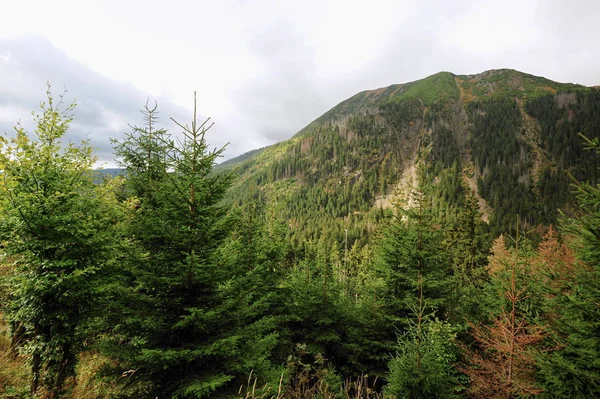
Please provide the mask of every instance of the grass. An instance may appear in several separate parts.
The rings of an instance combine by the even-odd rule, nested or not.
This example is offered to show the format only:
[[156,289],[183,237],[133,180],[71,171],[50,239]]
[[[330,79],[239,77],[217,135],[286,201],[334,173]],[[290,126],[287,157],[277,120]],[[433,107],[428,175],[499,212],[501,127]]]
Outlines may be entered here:
[[253,379],[251,373],[246,384],[241,386],[238,393],[238,399],[311,399],[315,398],[324,399],[393,399],[393,397],[374,390],[369,386],[377,385],[377,380],[370,383],[368,376],[362,375],[355,380],[349,379],[343,382],[339,392],[334,392],[322,378],[317,379],[317,381],[311,381],[302,378],[302,375],[297,375],[294,379],[296,383],[292,387],[284,386],[283,381],[283,375],[278,384],[277,391],[266,385],[258,388],[256,379]]
[[[30,399],[29,389],[31,378],[31,374],[27,356],[16,353],[11,347],[11,340],[9,328],[1,312],[0,314],[0,399]],[[96,376],[99,371],[109,360],[94,351],[81,353],[77,370],[77,383],[70,381],[70,393],[64,398],[77,399],[107,399],[117,392],[116,384],[112,384],[101,381]]]
[[515,70],[507,69],[500,69],[486,72],[482,74],[471,76],[462,75],[458,76],[463,93],[466,93],[468,101],[502,97],[507,98],[522,98],[526,100],[549,94],[553,94],[558,92],[585,91],[590,89],[583,86],[569,83],[563,83],[555,82],[545,78],[524,73]]
[[438,101],[445,101],[460,98],[460,92],[454,78],[454,75],[448,72],[441,72],[407,85],[409,86],[402,92],[400,97],[408,99],[416,98],[420,98],[425,105],[430,105]]
[[30,373],[26,356],[19,355],[14,352],[11,347],[11,340],[8,326],[0,312],[0,398],[5,399],[12,399],[29,398],[28,391],[30,379]]

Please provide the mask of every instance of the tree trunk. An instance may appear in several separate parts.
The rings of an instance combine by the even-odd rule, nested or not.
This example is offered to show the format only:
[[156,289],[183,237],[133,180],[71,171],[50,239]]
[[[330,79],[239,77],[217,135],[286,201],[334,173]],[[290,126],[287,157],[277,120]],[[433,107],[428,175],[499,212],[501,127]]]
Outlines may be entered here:
[[32,377],[30,390],[31,396],[35,395],[39,387],[40,380],[41,360],[40,355],[38,350],[34,350],[32,357]]
[[[30,391],[32,396],[35,395],[39,387],[40,383],[41,361],[41,357],[39,349],[35,349],[32,355],[32,377]],[[37,336],[40,330],[37,322],[34,326],[34,334]]]
[[57,374],[55,382],[50,392],[49,399],[58,399],[61,395],[63,391],[65,383],[68,373],[68,367],[70,367],[71,359],[71,344],[67,343],[62,345],[62,357]]

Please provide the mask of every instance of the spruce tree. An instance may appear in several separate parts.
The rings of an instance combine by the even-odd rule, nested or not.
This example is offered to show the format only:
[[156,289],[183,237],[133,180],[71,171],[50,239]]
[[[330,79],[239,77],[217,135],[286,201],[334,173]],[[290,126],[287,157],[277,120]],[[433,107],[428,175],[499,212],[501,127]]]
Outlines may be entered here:
[[[600,396],[600,185],[585,182],[577,185],[575,191],[579,208],[578,216],[562,219],[562,230],[573,237],[577,261],[569,271],[570,276],[554,276],[555,286],[549,298],[548,309],[557,316],[552,321],[553,338],[558,350],[541,357],[539,378],[550,393],[556,398],[587,398]],[[586,140],[589,148],[600,151],[600,140]]]
[[367,244],[361,248],[355,242],[348,256],[349,281],[344,284],[350,288],[349,293],[351,304],[351,311],[352,317],[348,332],[348,338],[344,345],[344,350],[348,353],[349,365],[346,370],[348,375],[354,376],[362,373],[382,379],[387,373],[390,353],[391,331],[389,320],[386,314],[385,296],[381,294],[385,291],[385,282],[373,267],[373,255]]
[[282,364],[289,352],[283,354],[279,336],[282,324],[283,304],[285,300],[282,294],[281,285],[285,274],[284,263],[286,248],[281,227],[275,223],[267,224],[262,213],[255,204],[249,204],[231,217],[236,221],[232,234],[218,250],[218,263],[227,272],[228,278],[221,291],[225,306],[234,321],[231,327],[242,339],[244,350],[240,350],[236,362],[231,364],[233,370],[240,375],[248,374],[250,369],[253,376],[264,389],[264,384],[275,390],[283,372],[274,363]]
[[421,182],[408,204],[397,207],[395,216],[385,228],[379,250],[378,262],[386,285],[385,296],[389,333],[397,335],[396,339],[389,339],[388,346],[397,348],[397,353],[389,362],[388,392],[403,398],[449,397],[457,382],[451,367],[457,352],[454,343],[454,327],[444,322],[448,317],[450,301],[451,265],[443,250],[444,229],[442,225],[435,223],[428,186],[424,185],[422,175]]
[[412,195],[411,201],[405,205],[397,204],[393,218],[383,230],[382,237],[377,252],[377,266],[386,284],[385,297],[390,320],[402,329],[407,319],[412,313],[412,309],[418,306],[421,292],[429,307],[436,310],[436,315],[442,319],[446,317],[449,295],[450,264],[443,252],[443,243],[444,231],[442,225],[435,223],[427,187],[421,186]]
[[385,391],[399,398],[421,399],[432,398],[451,398],[458,397],[459,374],[455,367],[458,356],[458,347],[455,342],[457,329],[448,323],[432,317],[432,313],[428,313],[428,306],[421,291],[417,306],[412,308],[413,313],[408,320],[408,326],[405,332],[398,335],[397,351],[389,363],[389,372]]
[[129,393],[134,396],[201,398],[235,389],[231,383],[250,373],[251,368],[240,364],[244,349],[252,340],[242,334],[225,287],[230,283],[230,271],[218,262],[218,249],[232,229],[227,209],[221,202],[231,181],[231,174],[214,174],[214,167],[224,148],[209,150],[205,135],[209,128],[208,121],[197,123],[195,106],[191,126],[176,123],[182,130],[182,139],[172,140],[165,131],[152,127],[156,111],[146,109],[147,128],[137,129],[124,142],[116,142],[117,152],[126,168],[133,214],[129,233],[138,248],[128,261],[133,275],[131,282],[133,291],[139,294],[133,304],[136,309],[116,327],[112,345],[107,345],[107,352],[120,361],[123,371],[133,370],[127,382],[145,381],[147,385],[138,385]]
[[[291,385],[295,390],[297,382],[292,379],[299,375],[303,375],[306,370],[310,385],[318,383],[322,373],[328,374],[333,379],[341,369],[347,366],[349,356],[344,347],[348,339],[348,332],[353,322],[350,299],[344,294],[345,284],[335,277],[332,272],[332,256],[324,238],[315,245],[310,245],[304,258],[288,273],[282,286],[285,297],[284,318],[284,333],[289,343],[289,353],[296,355],[294,360],[288,366],[292,378]],[[311,365],[308,369],[304,370],[306,365]]]
[[450,223],[450,227],[445,231],[444,243],[446,252],[451,259],[451,295],[448,308],[449,319],[454,323],[464,323],[468,319],[473,322],[486,316],[482,306],[482,289],[489,278],[486,271],[490,246],[488,228],[487,224],[481,220],[481,214],[478,208],[477,199],[470,193],[466,198],[464,205],[458,209],[457,216]]

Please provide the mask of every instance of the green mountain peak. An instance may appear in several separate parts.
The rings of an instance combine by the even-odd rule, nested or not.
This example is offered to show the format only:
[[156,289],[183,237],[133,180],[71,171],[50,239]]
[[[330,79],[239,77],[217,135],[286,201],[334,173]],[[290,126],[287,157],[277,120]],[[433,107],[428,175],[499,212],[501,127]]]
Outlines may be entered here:
[[470,192],[477,198],[481,212],[498,235],[513,226],[517,213],[529,228],[555,222],[558,208],[568,211],[571,190],[566,171],[578,179],[595,181],[598,173],[597,161],[583,149],[579,132],[591,138],[600,137],[600,118],[595,110],[600,103],[600,90],[579,85],[562,83],[510,69],[496,69],[472,75],[458,75],[448,72],[441,72],[416,81],[360,92],[329,110],[288,140],[229,161],[220,166],[221,170],[237,168],[239,178],[230,195],[230,200],[242,204],[245,197],[262,198],[265,203],[276,207],[282,220],[298,229],[298,240],[317,237],[322,226],[340,232],[351,226],[357,238],[368,236],[381,212],[395,201],[405,199],[419,180],[417,171],[421,170],[434,188],[437,210],[442,214],[454,211]]

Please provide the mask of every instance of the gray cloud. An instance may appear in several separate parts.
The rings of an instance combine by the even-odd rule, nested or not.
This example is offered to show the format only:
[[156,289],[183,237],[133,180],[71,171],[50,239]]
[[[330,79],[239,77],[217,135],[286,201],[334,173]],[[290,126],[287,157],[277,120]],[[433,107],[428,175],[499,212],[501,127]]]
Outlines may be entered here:
[[[253,132],[272,142],[286,139],[333,106],[360,91],[420,79],[440,71],[448,71],[458,74],[477,73],[496,68],[512,68],[560,81],[594,85],[600,85],[600,54],[595,50],[596,40],[600,35],[600,3],[594,1],[584,2],[542,1],[532,6],[533,12],[526,13],[520,2],[504,5],[504,14],[487,16],[490,21],[481,21],[473,27],[459,26],[465,23],[461,18],[467,16],[475,8],[499,4],[463,0],[454,2],[436,1],[411,8],[409,12],[398,16],[398,22],[376,56],[366,61],[362,67],[349,71],[341,70],[325,79],[317,73],[315,51],[302,31],[287,21],[284,14],[263,18],[262,24],[250,23],[246,26],[248,46],[264,67],[264,73],[237,90],[234,94],[236,109],[243,110],[237,117],[247,122]],[[459,28],[465,29],[464,41],[451,45],[447,43],[447,36]],[[488,48],[477,49],[472,43],[489,36],[491,41]],[[375,21],[364,21],[364,25],[355,29],[368,29]],[[523,32],[523,37],[514,38],[516,31]],[[529,31],[535,31],[535,37],[528,37]],[[344,18],[343,7],[338,18]],[[357,51],[355,57],[359,58],[363,55]],[[332,30],[337,25],[332,19]]]
[[[39,109],[40,102],[44,101],[47,81],[51,84],[54,98],[66,91],[66,102],[76,101],[75,118],[65,139],[76,142],[88,138],[100,161],[108,162],[108,166],[114,166],[114,158],[110,141],[111,137],[118,139],[131,130],[130,125],[143,125],[142,115],[139,111],[150,96],[129,83],[111,80],[70,58],[44,38],[32,34],[12,39],[0,39],[0,120],[0,131],[10,133],[14,124],[20,121],[30,132],[33,127],[31,111]],[[177,136],[179,129],[169,120],[170,116],[185,124],[191,119],[191,109],[177,106],[167,98],[151,98],[159,103],[160,124]],[[224,128],[217,125],[208,139],[216,146],[222,146],[229,134],[223,134]]]
[[247,39],[250,52],[258,58],[263,69],[262,73],[252,81],[234,91],[233,95],[236,114],[231,116],[242,124],[249,126],[252,133],[263,137],[265,142],[272,143],[289,137],[314,118],[316,113],[325,111],[328,104],[324,99],[323,93],[326,88],[319,85],[315,55],[315,49],[307,45],[304,37],[289,21],[273,19],[267,21],[262,25],[249,27]]
[[[464,0],[457,1],[405,2],[398,6],[384,7],[376,1],[366,6],[364,19],[350,25],[339,24],[346,19],[344,3],[326,13],[326,6],[308,1],[298,16],[296,8],[286,8],[285,2],[266,1],[230,1],[227,14],[244,35],[231,40],[243,47],[257,67],[254,76],[236,88],[220,93],[230,107],[217,122],[209,138],[215,147],[231,142],[225,154],[229,158],[249,150],[289,138],[303,127],[338,103],[360,91],[416,80],[440,71],[449,71],[459,74],[477,73],[494,68],[512,68],[558,81],[600,85],[600,54],[596,49],[596,38],[600,36],[600,3],[596,1],[565,2],[558,0],[527,2],[509,0],[503,2]],[[113,159],[108,137],[121,137],[129,128],[126,123],[142,124],[139,112],[148,95],[131,84],[112,80],[75,61],[41,37],[27,36],[14,39],[0,39],[0,130],[8,130],[18,116],[25,121],[43,98],[47,79],[59,93],[66,85],[69,97],[79,101],[70,138],[89,137],[103,160]],[[359,61],[335,71],[321,66],[323,48],[312,30],[312,19],[322,11],[326,14],[326,23],[331,25],[331,32],[322,29],[319,34],[335,33],[343,59]],[[368,54],[363,54],[364,48],[352,43],[358,36],[349,34],[374,28],[379,11],[398,14],[382,19],[389,27],[387,36],[377,40]],[[245,77],[247,55],[235,53],[238,49],[225,47],[222,54],[232,55],[226,68],[228,76],[213,76],[216,88],[235,73]],[[167,98],[157,98],[164,126],[176,131],[168,119],[170,115],[183,122],[190,119],[191,109],[177,106]],[[219,45],[219,33],[207,39]],[[229,61],[216,57],[218,63]],[[199,64],[198,74],[205,73]]]
[[[311,45],[308,35],[287,19],[284,13],[263,17],[259,25],[252,21],[245,26],[247,46],[263,67],[263,73],[235,91],[233,97],[236,110],[244,110],[232,116],[251,127],[254,134],[264,137],[269,144],[286,139],[338,103],[360,91],[421,78],[440,70],[428,61],[440,48],[436,43],[436,22],[429,17],[421,20],[431,21],[430,26],[417,21],[417,16],[404,18],[416,21],[409,25],[403,24],[394,30],[394,34],[383,47],[383,51],[375,59],[367,60],[361,68],[353,70],[340,70],[332,75],[321,76],[317,63],[315,47]],[[460,12],[455,5],[448,8],[450,13]],[[363,55],[357,50],[354,58],[360,59]],[[368,29],[369,23],[365,25],[356,29]],[[338,18],[344,18],[342,9]],[[335,20],[331,27],[335,30]]]

